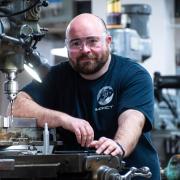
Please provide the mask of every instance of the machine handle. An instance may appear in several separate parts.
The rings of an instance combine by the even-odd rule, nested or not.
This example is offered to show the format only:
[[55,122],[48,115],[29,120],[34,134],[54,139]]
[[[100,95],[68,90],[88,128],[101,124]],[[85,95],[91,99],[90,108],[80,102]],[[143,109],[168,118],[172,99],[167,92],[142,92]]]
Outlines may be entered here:
[[141,168],[131,167],[130,169],[125,175],[121,175],[118,171],[117,169],[111,168],[107,166],[101,166],[98,171],[100,171],[96,174],[98,174],[98,178],[96,179],[101,180],[129,180],[134,179],[132,178],[139,176],[137,177],[151,178],[152,174],[150,171],[151,170],[147,167],[143,167]]

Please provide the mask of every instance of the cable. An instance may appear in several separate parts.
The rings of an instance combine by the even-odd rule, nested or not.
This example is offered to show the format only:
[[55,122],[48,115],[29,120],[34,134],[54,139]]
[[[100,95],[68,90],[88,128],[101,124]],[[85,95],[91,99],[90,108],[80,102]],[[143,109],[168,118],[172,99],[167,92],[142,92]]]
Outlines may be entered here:
[[25,9],[21,11],[10,14],[6,15],[0,15],[0,17],[9,17],[18,15],[26,12],[27,11],[28,11],[37,5],[40,1],[41,0],[37,0],[34,4]]

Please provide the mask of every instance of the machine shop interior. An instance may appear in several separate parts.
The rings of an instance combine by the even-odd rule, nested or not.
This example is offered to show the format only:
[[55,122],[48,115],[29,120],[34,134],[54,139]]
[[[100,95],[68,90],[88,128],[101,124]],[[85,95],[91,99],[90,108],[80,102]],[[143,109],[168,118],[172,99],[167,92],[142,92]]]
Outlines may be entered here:
[[[130,57],[139,63],[148,70],[152,78],[154,85],[155,104],[154,105],[154,125],[152,133],[152,141],[158,153],[160,161],[162,179],[176,180],[180,180],[180,2],[177,0],[120,0],[121,9],[121,27],[114,29],[109,27],[109,32],[114,38],[112,45],[112,51],[118,55]],[[0,102],[0,179],[63,179],[65,173],[65,179],[75,174],[76,179],[87,179],[89,173],[94,173],[91,179],[108,180],[113,180],[123,165],[124,162],[116,158],[111,158],[108,156],[101,156],[95,155],[91,152],[75,152],[71,153],[55,152],[57,157],[51,156],[54,146],[61,145],[61,142],[56,142],[56,133],[54,129],[40,129],[36,127],[36,120],[32,119],[31,123],[25,119],[21,121],[24,127],[19,126],[20,120],[15,118],[11,127],[4,122],[9,118],[6,115],[10,97],[9,93],[11,86],[7,82],[12,80],[18,84],[18,91],[31,81],[32,77],[19,65],[14,80],[6,68],[6,64],[3,52],[8,52],[8,44],[5,51],[1,50],[1,45],[4,39],[12,39],[4,36],[4,21],[9,19],[1,16],[5,14],[1,9],[5,7],[11,12],[18,10],[23,10],[23,3],[33,3],[37,0],[0,0]],[[65,30],[67,25],[74,16],[85,12],[92,13],[100,17],[106,22],[108,14],[107,9],[108,0],[48,0],[48,6],[46,7],[46,1],[38,1],[45,4],[40,9],[38,23],[43,30],[45,35],[37,42],[37,51],[41,54],[40,58],[51,66],[68,60],[64,42],[65,38]],[[51,134],[53,142],[47,142],[48,152],[44,152],[44,141],[48,139],[41,138],[46,131]],[[123,175],[118,179],[133,179],[133,176]],[[22,52],[17,47],[17,54]],[[37,153],[41,152],[37,159],[36,157]],[[146,173],[140,170],[136,173]],[[77,164],[71,164],[72,161],[77,162]],[[87,161],[84,166],[84,159]],[[26,141],[29,137],[31,141]],[[17,40],[12,38],[13,42]],[[173,179],[173,174],[176,174]],[[103,176],[98,174],[105,174]],[[142,23],[137,25],[136,23]]]

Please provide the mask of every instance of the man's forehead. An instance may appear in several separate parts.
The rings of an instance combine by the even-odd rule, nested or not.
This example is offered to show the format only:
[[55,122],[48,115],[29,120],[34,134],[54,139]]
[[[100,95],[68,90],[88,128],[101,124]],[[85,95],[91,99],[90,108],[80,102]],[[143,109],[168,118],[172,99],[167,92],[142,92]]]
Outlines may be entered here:
[[105,32],[104,28],[101,26],[97,26],[88,22],[89,23],[85,23],[73,24],[70,26],[68,31],[67,32],[66,37],[69,38],[76,38],[80,37],[93,36],[98,36]]

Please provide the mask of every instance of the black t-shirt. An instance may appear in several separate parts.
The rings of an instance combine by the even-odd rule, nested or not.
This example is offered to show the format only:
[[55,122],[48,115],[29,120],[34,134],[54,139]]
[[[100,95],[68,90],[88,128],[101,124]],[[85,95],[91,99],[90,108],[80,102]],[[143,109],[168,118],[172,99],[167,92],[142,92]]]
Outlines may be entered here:
[[[84,79],[76,72],[72,68],[68,62],[62,63],[56,66],[52,67],[46,78],[44,80],[42,84],[35,82],[33,82],[25,87],[23,91],[27,92],[36,102],[45,107],[66,113],[75,117],[82,118],[88,121],[94,129],[95,139],[104,136],[109,138],[113,138],[116,132],[118,124],[118,116],[124,111],[128,109],[134,109],[143,113],[146,117],[146,121],[143,132],[135,149],[129,157],[125,159],[127,166],[131,167],[133,166],[137,167],[148,166],[153,174],[152,180],[159,180],[159,167],[157,154],[152,145],[149,132],[152,128],[153,120],[153,106],[154,102],[152,80],[148,72],[140,65],[128,59],[114,55],[112,55],[110,65],[108,71],[101,77],[95,80],[88,80]],[[66,146],[72,149],[81,148],[77,142],[74,134],[62,128],[57,129],[61,138]]]

